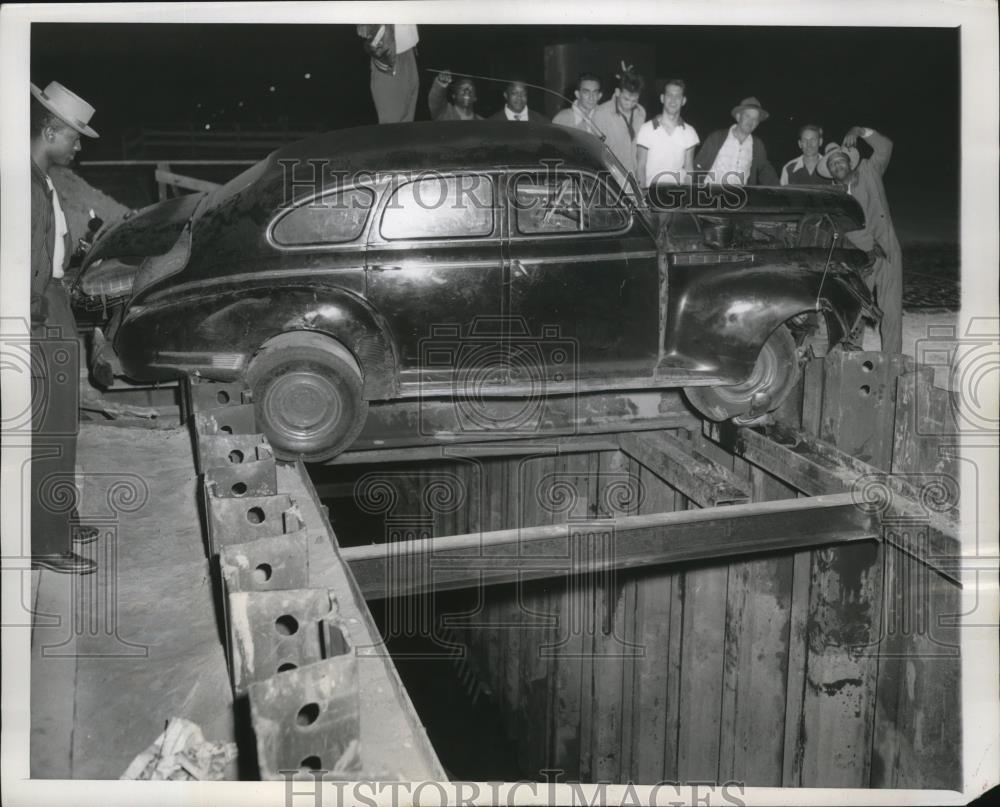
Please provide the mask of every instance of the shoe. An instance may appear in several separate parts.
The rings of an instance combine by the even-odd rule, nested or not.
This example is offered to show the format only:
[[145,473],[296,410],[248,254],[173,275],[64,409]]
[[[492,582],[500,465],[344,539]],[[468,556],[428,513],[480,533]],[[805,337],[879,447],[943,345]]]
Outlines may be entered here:
[[97,527],[76,524],[72,525],[73,531],[72,540],[76,545],[83,546],[90,544],[97,540],[100,535],[100,531]]
[[66,552],[57,554],[33,555],[31,564],[33,569],[48,569],[57,573],[70,574],[89,574],[97,571],[97,562],[83,557],[73,552]]

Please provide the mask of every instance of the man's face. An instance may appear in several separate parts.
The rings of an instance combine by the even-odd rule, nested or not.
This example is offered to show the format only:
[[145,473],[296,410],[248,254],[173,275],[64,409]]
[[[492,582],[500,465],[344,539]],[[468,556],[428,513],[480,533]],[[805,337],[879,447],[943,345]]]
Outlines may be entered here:
[[593,111],[596,107],[600,100],[601,94],[600,84],[596,81],[592,80],[583,80],[576,91],[575,95],[581,108],[588,112]]
[[616,89],[615,94],[618,108],[622,113],[627,113],[634,109],[639,100],[639,93],[620,89]]
[[749,135],[753,133],[760,123],[760,114],[759,110],[753,109],[744,109],[738,115],[736,121],[736,125],[744,134]]
[[828,161],[828,167],[830,172],[834,179],[841,183],[846,183],[851,171],[849,158],[841,153],[839,153]]
[[463,109],[467,109],[471,108],[477,99],[475,87],[472,81],[468,79],[458,79],[455,84],[453,94],[455,106]]
[[671,84],[666,86],[664,92],[661,96],[661,100],[664,110],[668,115],[673,116],[677,115],[686,102],[686,98],[684,93],[684,89],[676,85]]
[[77,152],[81,150],[80,134],[70,126],[60,123],[56,123],[46,127],[44,134],[46,150],[50,160],[53,164],[67,166],[72,163]]
[[815,158],[818,154],[823,141],[818,131],[811,129],[807,129],[803,131],[798,143],[803,155],[810,158]]
[[522,112],[527,106],[527,90],[524,84],[517,82],[509,85],[504,93],[507,105],[513,112],[518,113]]

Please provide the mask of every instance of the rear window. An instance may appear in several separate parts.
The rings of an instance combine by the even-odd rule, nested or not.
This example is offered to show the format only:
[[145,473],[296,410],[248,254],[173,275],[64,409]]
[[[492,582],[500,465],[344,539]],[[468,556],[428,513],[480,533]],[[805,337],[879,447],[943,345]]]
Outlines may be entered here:
[[780,249],[830,246],[837,231],[835,224],[825,215],[790,216],[714,215],[697,213],[656,211],[654,215],[658,221],[657,230],[671,252],[683,252],[731,249]]
[[275,224],[272,231],[272,237],[275,243],[281,246],[300,246],[345,243],[353,241],[361,235],[374,200],[374,193],[366,188],[354,188],[331,193],[288,211]]
[[490,177],[480,175],[436,176],[405,183],[393,192],[385,207],[381,223],[381,234],[386,240],[482,237],[492,235],[494,228],[494,187]]

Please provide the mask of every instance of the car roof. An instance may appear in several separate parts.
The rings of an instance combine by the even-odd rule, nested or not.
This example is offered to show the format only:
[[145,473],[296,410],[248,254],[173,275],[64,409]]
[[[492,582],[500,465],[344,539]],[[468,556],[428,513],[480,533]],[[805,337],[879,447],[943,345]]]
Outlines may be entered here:
[[275,152],[268,159],[274,171],[282,171],[281,161],[323,159],[331,171],[385,171],[456,170],[537,165],[544,169],[543,161],[558,160],[572,167],[599,170],[606,168],[605,145],[595,136],[571,128],[548,124],[485,120],[471,121],[445,121],[371,125],[327,132],[289,145]]

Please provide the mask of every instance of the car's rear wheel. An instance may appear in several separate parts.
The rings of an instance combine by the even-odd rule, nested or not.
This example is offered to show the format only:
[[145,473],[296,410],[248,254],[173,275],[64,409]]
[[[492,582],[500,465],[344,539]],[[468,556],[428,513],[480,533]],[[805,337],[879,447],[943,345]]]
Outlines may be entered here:
[[765,414],[778,408],[795,386],[800,372],[795,340],[787,327],[783,325],[774,331],[762,347],[750,376],[739,384],[727,386],[685,388],[685,394],[693,406],[708,419],[715,421],[723,421],[731,418],[742,424],[751,424]]
[[252,391],[258,425],[268,438],[278,459],[317,462],[328,460],[345,450],[356,438],[363,426],[367,415],[367,402],[363,399],[361,373],[352,357],[342,346],[319,334],[287,334],[265,345],[254,358],[247,372],[246,380]]

